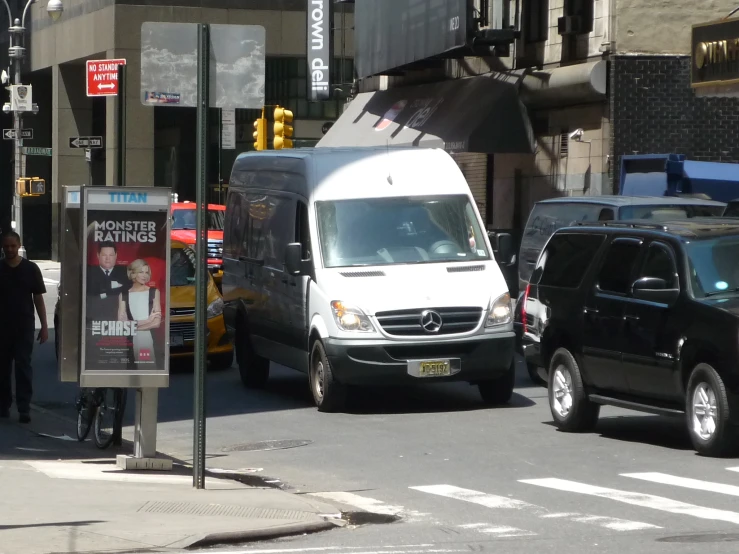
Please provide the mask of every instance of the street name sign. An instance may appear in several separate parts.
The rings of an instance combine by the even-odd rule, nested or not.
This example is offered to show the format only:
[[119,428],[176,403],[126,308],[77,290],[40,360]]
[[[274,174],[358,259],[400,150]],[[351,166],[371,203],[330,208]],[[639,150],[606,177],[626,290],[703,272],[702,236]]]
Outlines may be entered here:
[[109,96],[114,96],[118,95],[118,65],[126,65],[126,59],[105,59],[103,60],[87,60],[86,65],[86,88],[88,97]]
[[[3,129],[3,138],[6,140],[14,140],[18,137],[15,129]],[[21,139],[33,139],[33,129],[21,129]]]
[[27,147],[23,146],[22,153],[25,155],[48,156],[52,156],[52,148],[42,147]]
[[82,136],[78,137],[69,137],[69,148],[103,148],[103,136]]

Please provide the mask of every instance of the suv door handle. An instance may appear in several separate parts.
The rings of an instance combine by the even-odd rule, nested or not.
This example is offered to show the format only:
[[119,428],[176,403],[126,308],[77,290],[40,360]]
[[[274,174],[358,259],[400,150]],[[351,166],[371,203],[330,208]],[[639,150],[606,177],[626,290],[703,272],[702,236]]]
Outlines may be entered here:
[[599,312],[599,310],[595,308],[585,307],[584,310],[585,314],[591,315],[598,314]]
[[623,320],[627,322],[630,321],[639,321],[640,319],[640,317],[635,315],[624,315],[623,318]]

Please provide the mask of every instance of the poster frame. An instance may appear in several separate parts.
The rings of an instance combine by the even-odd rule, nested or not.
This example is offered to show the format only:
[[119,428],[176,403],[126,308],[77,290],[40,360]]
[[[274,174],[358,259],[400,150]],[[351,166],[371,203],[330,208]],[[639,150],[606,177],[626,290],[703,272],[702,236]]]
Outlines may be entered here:
[[[77,326],[74,322],[79,320],[80,297],[82,293],[78,262],[80,258],[81,246],[75,239],[74,223],[70,216],[70,211],[76,211],[79,225],[81,186],[64,186],[62,198],[62,230],[59,251],[61,261],[60,268],[59,307],[58,327],[54,327],[59,339],[59,349],[58,370],[60,382],[78,382],[80,369],[79,348],[79,335]],[[72,325],[65,325],[65,320]]]
[[[81,259],[82,275],[82,285],[80,319],[80,386],[84,388],[106,387],[115,388],[164,388],[169,386],[170,356],[169,350],[170,340],[169,322],[170,316],[170,263],[171,241],[171,187],[129,187],[87,186],[82,188],[80,197],[81,203],[81,229],[82,255]],[[89,241],[87,240],[88,214],[89,210],[120,212],[166,212],[166,226],[165,275],[166,291],[164,305],[165,323],[164,370],[89,370],[85,368],[86,343],[87,273],[86,268],[89,252]],[[91,204],[89,198],[92,192],[120,193],[144,193],[157,197],[166,197],[166,204],[148,205],[139,203]]]

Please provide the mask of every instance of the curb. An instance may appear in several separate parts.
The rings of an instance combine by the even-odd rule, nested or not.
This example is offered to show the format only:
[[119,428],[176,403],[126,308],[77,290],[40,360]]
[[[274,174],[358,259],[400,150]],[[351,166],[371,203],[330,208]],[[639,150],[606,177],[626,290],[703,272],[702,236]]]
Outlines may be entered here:
[[213,533],[187,539],[168,545],[168,548],[184,548],[189,549],[224,544],[243,543],[264,540],[271,540],[291,536],[316,533],[333,529],[342,525],[329,520],[288,524],[279,527],[256,529],[241,531]]

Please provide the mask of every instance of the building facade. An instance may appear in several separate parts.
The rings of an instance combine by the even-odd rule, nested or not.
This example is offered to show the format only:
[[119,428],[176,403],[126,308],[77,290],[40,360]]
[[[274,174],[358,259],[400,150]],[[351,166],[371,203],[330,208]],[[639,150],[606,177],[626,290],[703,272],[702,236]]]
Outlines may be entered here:
[[[324,126],[338,117],[342,103],[341,82],[351,83],[353,72],[353,6],[344,6],[336,10],[334,76],[339,90],[332,101],[314,102],[307,101],[306,22],[306,0],[176,0],[64,0],[64,13],[56,23],[48,19],[43,1],[32,4],[27,23],[28,59],[24,68],[24,82],[32,83],[39,114],[26,117],[25,127],[34,127],[34,139],[24,145],[52,147],[52,157],[27,156],[27,174],[47,179],[47,194],[43,197],[24,200],[24,237],[29,257],[57,259],[61,194],[63,186],[86,184],[115,186],[116,182],[116,97],[89,98],[85,89],[85,64],[86,60],[121,58],[127,59],[126,186],[170,186],[181,200],[195,200],[196,109],[142,106],[140,87],[141,55],[141,27],[144,22],[162,22],[261,25],[266,29],[265,103],[269,106],[281,105],[294,111],[295,146],[311,146],[321,137]],[[217,184],[227,184],[231,166],[238,153],[252,149],[252,122],[260,115],[260,110],[236,110],[236,150],[220,149],[220,115],[218,109],[210,109],[209,182],[212,188],[211,201],[225,199]],[[70,148],[70,136],[103,136],[104,148],[93,152],[92,161],[86,161],[84,149]],[[13,185],[7,180],[13,171],[2,171],[0,187],[5,192]],[[4,141],[2,159],[8,159],[12,142]]]

